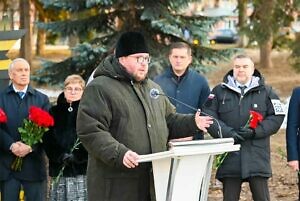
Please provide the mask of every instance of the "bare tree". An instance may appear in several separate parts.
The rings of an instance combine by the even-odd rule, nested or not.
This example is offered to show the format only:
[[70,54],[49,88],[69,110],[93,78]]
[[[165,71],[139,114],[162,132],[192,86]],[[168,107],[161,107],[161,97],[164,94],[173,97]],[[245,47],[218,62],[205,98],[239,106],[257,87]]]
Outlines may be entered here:
[[263,40],[259,46],[260,48],[260,63],[262,67],[267,68],[272,68],[273,64],[271,58],[271,54],[273,42],[273,34],[271,26],[270,26],[272,22],[272,13],[274,9],[274,0],[270,0],[266,1],[263,1],[259,10],[258,11],[258,15],[260,16],[261,22],[261,27],[264,27],[264,29],[266,36],[265,40]]
[[30,21],[31,18],[30,13],[30,0],[20,0],[19,5],[20,3],[20,26],[21,28],[26,30],[26,33],[24,37],[22,38],[21,43],[20,56],[27,60],[31,65],[32,57],[32,29]]
[[239,47],[245,47],[247,42],[247,38],[245,33],[243,33],[243,29],[245,26],[247,19],[247,0],[238,0],[238,15],[239,13],[238,19],[238,23],[240,39],[239,42]]
[[[44,54],[46,41],[46,31],[43,29],[39,29],[38,27],[37,32],[36,50],[36,55],[40,55]],[[43,8],[42,4],[37,0],[33,0],[32,4],[33,3],[36,9],[37,13],[37,18],[39,21],[40,22],[47,22],[47,15],[44,8],[43,10]]]

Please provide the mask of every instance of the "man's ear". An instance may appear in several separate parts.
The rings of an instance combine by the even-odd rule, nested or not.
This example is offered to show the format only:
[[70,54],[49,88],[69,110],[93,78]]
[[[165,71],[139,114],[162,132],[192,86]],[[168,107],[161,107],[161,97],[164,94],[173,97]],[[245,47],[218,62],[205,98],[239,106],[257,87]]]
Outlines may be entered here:
[[10,79],[11,81],[12,79],[12,74],[9,70],[8,73],[8,75]]
[[193,59],[192,55],[190,55],[189,58],[190,62],[189,60],[189,66],[191,64]]
[[119,57],[118,60],[120,64],[124,66],[124,61],[125,57]]

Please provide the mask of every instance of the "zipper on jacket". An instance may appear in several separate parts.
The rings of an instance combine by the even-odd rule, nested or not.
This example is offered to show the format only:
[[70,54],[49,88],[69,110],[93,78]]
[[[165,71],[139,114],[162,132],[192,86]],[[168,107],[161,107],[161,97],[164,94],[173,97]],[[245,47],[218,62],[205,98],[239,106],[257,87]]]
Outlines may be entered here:
[[224,105],[225,103],[225,99],[227,92],[226,90],[222,100],[222,104]]
[[241,103],[242,98],[243,100],[244,95],[240,95],[239,104],[240,106]]

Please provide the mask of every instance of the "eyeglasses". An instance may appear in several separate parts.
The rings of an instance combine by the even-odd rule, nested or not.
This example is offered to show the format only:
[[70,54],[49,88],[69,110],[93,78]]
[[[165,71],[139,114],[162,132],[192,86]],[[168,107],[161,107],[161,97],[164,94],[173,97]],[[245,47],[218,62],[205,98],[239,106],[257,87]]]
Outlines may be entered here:
[[127,56],[130,57],[136,58],[136,62],[140,64],[144,63],[145,62],[149,64],[151,61],[151,57],[136,56]]
[[82,88],[77,88],[79,87],[74,88],[70,87],[66,87],[64,88],[65,90],[66,91],[70,93],[73,91],[76,93],[83,91],[82,90]]

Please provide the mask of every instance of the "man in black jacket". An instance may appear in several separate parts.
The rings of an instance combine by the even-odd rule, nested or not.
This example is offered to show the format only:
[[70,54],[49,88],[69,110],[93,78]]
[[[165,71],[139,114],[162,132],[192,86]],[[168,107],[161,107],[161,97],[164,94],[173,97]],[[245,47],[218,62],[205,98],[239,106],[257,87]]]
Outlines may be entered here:
[[[254,201],[266,201],[270,200],[268,185],[268,178],[272,176],[270,158],[270,136],[276,133],[280,127],[284,118],[284,113],[279,98],[269,86],[265,85],[264,80],[259,71],[255,69],[253,61],[247,55],[238,55],[233,60],[233,70],[229,71],[225,76],[223,82],[214,88],[209,96],[208,100],[204,105],[204,112],[208,113],[218,119],[222,129],[223,137],[233,137],[236,143],[241,145],[240,151],[228,153],[225,159],[217,171],[216,177],[223,183],[223,201],[238,201],[240,196],[241,186],[243,182],[249,182],[250,187]],[[262,115],[263,120],[255,126],[249,125],[250,111],[258,112]],[[207,131],[214,137],[218,138],[218,129],[217,125],[212,125]]]
[[[26,200],[35,201],[44,201],[44,183],[46,179],[46,170],[43,152],[41,145],[37,143],[33,148],[21,142],[21,137],[18,128],[22,126],[24,118],[28,118],[29,108],[31,106],[35,106],[47,111],[50,106],[48,97],[34,89],[29,85],[30,79],[30,66],[27,61],[21,58],[16,58],[10,65],[8,71],[12,84],[2,91],[0,95],[0,108],[3,109],[7,116],[7,122],[0,125],[0,173],[1,201],[15,201],[19,199],[19,192],[22,185],[24,187]],[[11,165],[16,157],[23,157],[23,163],[20,171],[15,171],[11,169]]]

